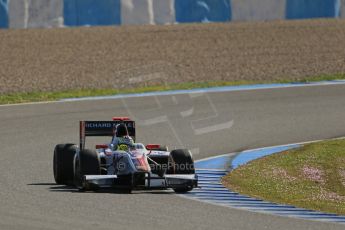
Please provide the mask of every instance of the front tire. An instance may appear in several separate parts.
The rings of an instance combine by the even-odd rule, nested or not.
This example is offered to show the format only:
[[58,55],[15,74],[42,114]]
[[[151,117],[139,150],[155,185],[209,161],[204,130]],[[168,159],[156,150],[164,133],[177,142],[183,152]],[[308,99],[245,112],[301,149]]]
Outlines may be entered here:
[[193,161],[192,155],[190,151],[186,149],[176,149],[178,150],[174,150],[170,153],[170,157],[171,163],[173,166],[173,173],[176,174],[195,174],[194,163],[194,159]]
[[73,179],[74,175],[73,168],[73,163],[74,157],[78,147],[74,144],[57,144],[54,150],[53,165],[54,178],[56,183],[59,184],[69,185],[73,184]]
[[[171,163],[173,166],[171,171],[175,174],[195,174],[194,161],[192,157],[192,155],[190,151],[186,149],[176,149],[178,150],[173,150],[170,154]],[[180,188],[176,188],[173,190],[177,193],[185,193],[192,190],[194,186],[186,186],[184,187]]]
[[100,159],[98,153],[94,150],[84,149],[79,152],[75,159],[74,166],[75,167],[74,171],[74,182],[76,186],[84,190],[92,190],[92,188],[88,188],[86,184],[83,183],[83,179],[85,175],[101,175]]

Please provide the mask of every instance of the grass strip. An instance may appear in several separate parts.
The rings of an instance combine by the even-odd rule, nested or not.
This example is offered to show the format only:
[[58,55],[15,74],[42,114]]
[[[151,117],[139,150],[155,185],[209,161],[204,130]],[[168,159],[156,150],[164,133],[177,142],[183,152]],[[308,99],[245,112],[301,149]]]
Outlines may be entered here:
[[271,155],[251,162],[236,169],[222,179],[223,184],[231,189],[240,193],[270,201],[279,203],[292,205],[303,208],[338,214],[345,215],[345,138],[338,140],[331,140],[308,144],[298,149],[289,150],[284,152]]
[[[135,88],[121,89],[76,89],[72,90],[60,91],[47,92],[43,91],[29,92],[25,93],[21,92],[8,94],[0,94],[0,104],[9,104],[22,103],[33,102],[50,101],[54,101],[67,98],[76,98],[98,96],[105,96],[123,94],[140,93],[161,91],[174,90],[178,90],[200,88],[207,88],[224,86],[249,85],[254,84],[277,83],[287,83],[292,81],[290,80],[282,80],[278,81],[220,81],[198,82],[192,82],[173,84],[148,86]],[[333,75],[322,75],[314,77],[310,77],[301,79],[296,79],[295,82],[299,82],[303,83],[308,82],[324,81],[328,80],[345,79],[345,74],[337,74]]]

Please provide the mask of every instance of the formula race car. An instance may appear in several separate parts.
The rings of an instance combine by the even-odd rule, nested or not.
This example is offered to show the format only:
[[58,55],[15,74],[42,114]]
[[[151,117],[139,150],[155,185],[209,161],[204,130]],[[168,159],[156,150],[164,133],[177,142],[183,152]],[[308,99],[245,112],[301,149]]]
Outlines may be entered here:
[[[73,185],[83,191],[90,190],[96,190],[102,188],[118,188],[130,193],[133,189],[165,189],[172,188],[175,192],[180,193],[187,192],[198,186],[197,176],[195,173],[194,162],[190,151],[185,149],[177,149],[169,152],[167,147],[155,144],[149,144],[145,146],[144,144],[135,142],[135,122],[126,117],[114,117],[112,121],[80,121],[80,142],[79,146],[72,144],[57,144],[54,150],[53,166],[54,177],[57,184]],[[129,146],[113,146],[113,143],[96,145],[95,149],[85,149],[85,141],[87,136],[114,136],[116,128],[119,124],[125,125],[127,129],[128,134],[132,139],[134,143]]]

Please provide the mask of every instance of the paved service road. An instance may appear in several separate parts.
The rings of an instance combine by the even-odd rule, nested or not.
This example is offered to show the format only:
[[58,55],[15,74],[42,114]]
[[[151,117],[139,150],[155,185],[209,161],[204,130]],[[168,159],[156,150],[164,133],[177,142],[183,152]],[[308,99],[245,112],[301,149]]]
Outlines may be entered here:
[[[52,170],[52,159],[54,146],[58,143],[71,142],[78,143],[78,120],[107,120],[116,115],[129,115],[138,121],[137,129],[138,141],[165,144],[176,147],[184,146],[193,149],[195,159],[251,148],[336,137],[345,135],[345,85],[333,85],[278,89],[273,89],[201,94],[135,98],[26,105],[0,107],[0,141],[1,145],[0,164],[0,229],[140,229],[293,229],[344,229],[344,225],[324,223],[266,215],[211,205],[178,197],[171,192],[136,192],[130,195],[113,192],[91,193],[80,193],[72,188],[55,185]],[[108,142],[103,139],[90,139],[90,144]]]

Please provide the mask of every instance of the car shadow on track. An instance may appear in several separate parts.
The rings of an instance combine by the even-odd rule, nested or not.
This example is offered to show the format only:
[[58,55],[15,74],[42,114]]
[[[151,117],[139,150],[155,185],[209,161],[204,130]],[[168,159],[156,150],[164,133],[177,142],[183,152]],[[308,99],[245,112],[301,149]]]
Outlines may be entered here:
[[[47,189],[52,192],[62,192],[81,193],[79,194],[88,193],[99,193],[118,194],[129,194],[128,190],[120,189],[100,189],[93,191],[84,191],[77,188],[73,186],[65,185],[59,185],[55,183],[31,183],[26,185],[31,186],[47,186]],[[161,194],[168,195],[175,194],[173,190],[134,190],[130,193],[135,194]]]
[[55,183],[51,183],[47,182],[49,183],[31,183],[26,185],[31,186],[40,186],[47,187],[47,189],[53,192],[81,192],[76,187],[67,185],[59,185]]

